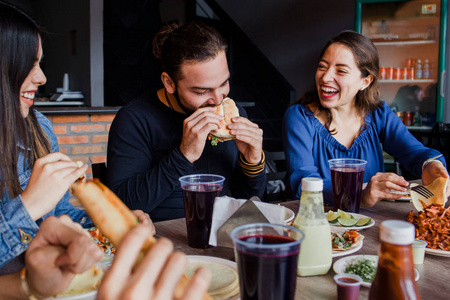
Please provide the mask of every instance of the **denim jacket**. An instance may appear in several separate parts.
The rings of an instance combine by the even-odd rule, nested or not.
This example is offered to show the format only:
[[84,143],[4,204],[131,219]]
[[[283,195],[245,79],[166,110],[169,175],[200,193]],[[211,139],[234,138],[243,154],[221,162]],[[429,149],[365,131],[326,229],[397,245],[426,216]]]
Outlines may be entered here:
[[[75,208],[69,201],[69,192],[66,193],[53,210],[43,217],[35,222],[30,216],[23,204],[21,195],[11,199],[7,190],[3,194],[0,204],[0,269],[6,264],[25,251],[27,248],[31,239],[35,236],[41,222],[47,217],[52,215],[57,216],[65,214],[69,215],[73,221],[80,223],[83,227],[88,227],[92,226],[92,222],[87,216],[84,210]],[[51,146],[51,152],[58,152],[59,150],[57,139],[50,121],[43,115],[35,110],[36,117],[39,123],[50,140]],[[23,152],[19,152],[17,166],[20,183],[23,190],[25,189],[29,181],[32,169],[27,161],[24,166]],[[22,145],[17,146],[23,149]]]

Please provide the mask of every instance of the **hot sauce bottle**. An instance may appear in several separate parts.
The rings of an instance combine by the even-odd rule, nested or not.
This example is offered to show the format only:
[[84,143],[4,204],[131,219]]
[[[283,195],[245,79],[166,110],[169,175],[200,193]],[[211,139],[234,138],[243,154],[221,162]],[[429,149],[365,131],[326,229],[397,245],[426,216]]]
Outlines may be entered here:
[[380,231],[380,237],[381,243],[377,271],[370,290],[369,300],[381,299],[386,300],[402,299],[409,300],[420,300],[420,294],[415,279],[413,260],[412,247],[415,237],[415,232],[414,225],[405,221],[391,220],[381,222]]

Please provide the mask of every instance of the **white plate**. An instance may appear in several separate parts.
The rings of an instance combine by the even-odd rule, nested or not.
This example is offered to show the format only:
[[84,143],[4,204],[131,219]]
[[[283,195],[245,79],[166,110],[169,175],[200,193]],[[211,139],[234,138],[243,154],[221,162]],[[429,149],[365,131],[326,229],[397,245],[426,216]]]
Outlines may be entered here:
[[207,262],[221,264],[229,267],[233,269],[237,272],[238,272],[236,262],[216,257],[209,256],[193,255],[188,255],[187,257],[189,261],[198,262]]
[[285,208],[285,217],[284,224],[287,225],[288,225],[294,220],[295,214],[292,210],[286,207]]
[[[192,255],[187,255],[188,261],[197,262],[205,262],[221,264],[231,268],[236,271],[237,275],[238,273],[237,265],[235,262],[228,260],[220,258],[210,256]],[[240,298],[239,294],[229,299],[230,300],[240,300]]]
[[54,299],[61,300],[95,300],[97,297],[97,290],[93,291],[91,291],[86,293],[75,295],[67,296],[63,297],[47,298],[46,300]]
[[333,258],[348,255],[354,253],[361,249],[363,245],[363,240],[359,241],[361,242],[356,243],[356,246],[347,250],[341,251],[337,251],[333,250],[332,252],[332,256]]
[[[376,255],[351,255],[353,256],[348,256],[340,259],[336,261],[333,265],[333,269],[337,275],[338,274],[344,273],[347,266],[351,264],[356,263],[365,259],[371,260],[374,264],[376,267],[378,263],[378,256]],[[417,269],[414,269],[415,275],[415,281],[418,281],[420,277],[420,274]],[[362,286],[370,288],[371,287],[371,283],[364,282],[363,281]]]
[[[351,229],[360,230],[364,229],[369,228],[375,225],[375,220],[374,222],[373,217],[368,225],[357,227],[356,226],[350,227],[345,227],[341,225],[338,223],[329,223],[332,230],[333,232],[333,228],[337,228],[342,229],[349,230]],[[356,219],[366,218],[369,217],[361,214],[353,213],[348,213],[351,215]]]
[[426,254],[438,256],[445,257],[450,257],[450,251],[441,250],[428,248],[425,248],[425,250]]

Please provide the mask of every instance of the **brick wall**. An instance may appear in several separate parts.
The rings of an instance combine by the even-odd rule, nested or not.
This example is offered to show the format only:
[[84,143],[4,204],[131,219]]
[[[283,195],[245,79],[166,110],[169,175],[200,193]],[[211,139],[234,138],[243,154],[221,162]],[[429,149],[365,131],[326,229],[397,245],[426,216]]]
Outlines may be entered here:
[[[111,124],[116,114],[72,114],[70,115],[46,115],[49,120],[53,123],[54,130],[58,140],[60,152],[68,155],[73,161],[81,161],[89,165],[87,172],[87,177],[92,177],[92,163],[106,162],[108,135]],[[73,204],[78,205],[78,203],[72,199]]]

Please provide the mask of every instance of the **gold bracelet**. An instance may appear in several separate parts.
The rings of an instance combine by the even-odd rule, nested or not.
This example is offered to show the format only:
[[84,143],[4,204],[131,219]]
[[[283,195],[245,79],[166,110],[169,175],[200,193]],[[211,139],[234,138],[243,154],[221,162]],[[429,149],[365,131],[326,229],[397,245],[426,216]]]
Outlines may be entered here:
[[35,296],[33,295],[28,285],[28,283],[26,279],[26,268],[23,268],[20,274],[21,284],[21,286],[26,296],[27,296],[29,300],[40,300]]

